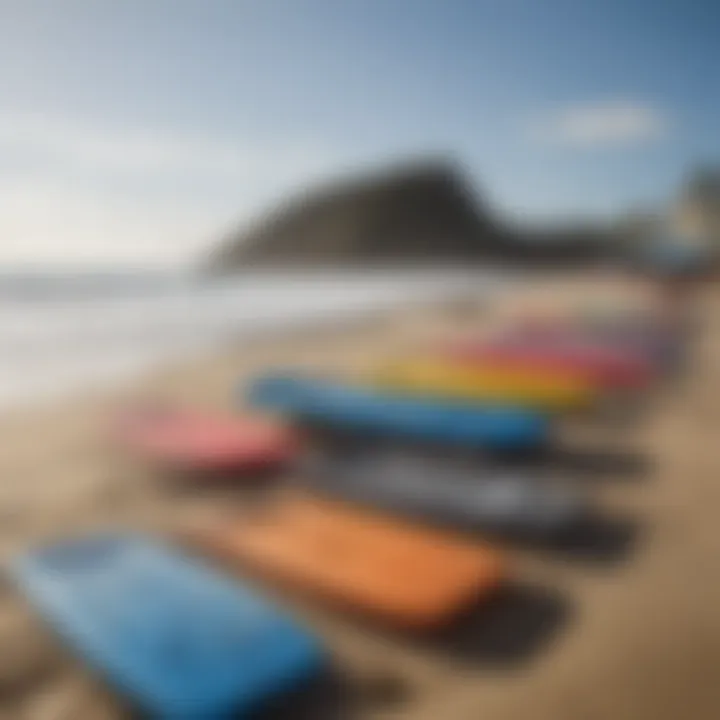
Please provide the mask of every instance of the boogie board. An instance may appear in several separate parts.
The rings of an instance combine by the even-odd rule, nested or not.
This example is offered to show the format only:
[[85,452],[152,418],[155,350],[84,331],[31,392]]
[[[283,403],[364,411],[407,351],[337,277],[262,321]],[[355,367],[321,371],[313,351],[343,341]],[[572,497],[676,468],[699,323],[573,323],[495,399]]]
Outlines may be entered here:
[[681,363],[686,347],[682,334],[667,323],[650,320],[636,320],[629,318],[618,322],[608,321],[602,318],[588,318],[586,325],[588,334],[601,342],[620,347],[624,347],[641,354],[650,362],[661,371],[672,371]]
[[167,466],[196,470],[216,471],[247,470],[284,464],[291,458],[295,449],[295,443],[289,428],[258,418],[229,416],[185,409],[161,408],[129,412],[119,419],[115,429],[117,437],[123,446],[143,457]]
[[649,362],[636,354],[605,348],[582,342],[560,342],[527,337],[492,339],[484,342],[467,342],[457,343],[445,348],[450,357],[470,363],[485,362],[512,364],[524,364],[573,373],[584,373],[586,377],[605,389],[642,389],[647,387],[655,377],[655,370]]
[[531,343],[541,347],[557,348],[581,356],[586,356],[607,364],[634,368],[650,373],[654,370],[652,358],[648,350],[639,343],[630,342],[631,335],[626,334],[624,338],[620,335],[614,336],[608,332],[603,333],[590,327],[572,324],[570,325],[553,325],[533,327],[517,327],[497,335],[495,341],[499,344],[526,344]]
[[250,404],[267,409],[271,409],[301,420],[307,420],[369,433],[499,450],[523,450],[541,447],[548,441],[551,430],[551,418],[542,412],[519,408],[496,406],[481,406],[404,397],[380,392],[372,389],[290,375],[268,375],[256,379],[243,394]]
[[247,587],[211,570],[205,565],[150,539],[129,535],[100,535],[61,543],[35,551],[16,560],[10,569],[18,585],[44,619],[96,670],[150,717],[196,720],[214,720],[243,714],[317,674],[324,662],[324,654],[315,638]]
[[419,526],[389,520],[372,514],[351,509],[345,505],[296,495],[285,499],[260,515],[222,528],[212,527],[195,531],[192,537],[201,547],[235,561],[274,581],[335,604],[408,629],[428,629],[443,624],[468,605],[489,595],[505,578],[505,564],[501,555],[489,546],[467,543]]
[[679,344],[679,338],[670,327],[652,319],[626,317],[617,319],[591,316],[570,322],[549,323],[535,326],[521,326],[506,335],[511,339],[535,341],[541,344],[553,344],[561,346],[578,346],[608,351],[646,362],[661,369],[670,361]]
[[441,524],[474,530],[478,529],[505,536],[532,539],[548,539],[580,524],[589,510],[583,495],[572,488],[553,485],[533,476],[495,467],[478,468],[456,462],[443,462],[415,454],[395,451],[362,451],[352,454],[345,450],[341,453],[321,453],[306,456],[299,465],[302,480],[307,486],[324,494]]
[[597,399],[596,385],[587,379],[570,375],[543,373],[530,367],[472,364],[453,362],[451,358],[429,358],[425,359],[399,362],[382,367],[371,374],[370,381],[381,388],[398,392],[450,399],[462,399],[474,402],[517,405],[545,410],[570,410],[590,407]]

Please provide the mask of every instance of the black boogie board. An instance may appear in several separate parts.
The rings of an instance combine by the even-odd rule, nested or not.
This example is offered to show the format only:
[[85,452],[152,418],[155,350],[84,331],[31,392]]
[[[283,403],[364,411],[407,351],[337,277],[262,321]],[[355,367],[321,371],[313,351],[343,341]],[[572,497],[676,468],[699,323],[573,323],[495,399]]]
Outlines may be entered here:
[[589,512],[584,495],[573,488],[552,484],[528,472],[524,474],[497,466],[479,467],[471,464],[434,458],[401,450],[352,450],[344,447],[342,451],[323,451],[305,456],[299,463],[301,481],[316,491],[384,510],[412,516],[434,523],[488,531],[494,534],[521,538],[550,539],[578,526]]

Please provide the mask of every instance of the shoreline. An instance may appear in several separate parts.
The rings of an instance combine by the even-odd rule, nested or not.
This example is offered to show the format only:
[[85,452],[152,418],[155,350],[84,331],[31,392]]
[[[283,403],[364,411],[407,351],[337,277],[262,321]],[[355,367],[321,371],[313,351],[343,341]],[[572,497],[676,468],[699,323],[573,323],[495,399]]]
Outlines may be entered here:
[[471,294],[475,302],[484,302],[507,291],[513,281],[504,279],[490,284],[485,277],[476,289],[470,290],[469,278],[458,277],[458,287],[447,287],[447,279],[437,279],[438,288],[408,291],[406,297],[371,301],[356,308],[350,307],[330,312],[314,312],[302,318],[276,318],[262,325],[248,324],[226,332],[224,338],[173,351],[167,351],[137,367],[95,378],[83,386],[76,381],[60,383],[58,387],[37,395],[25,394],[0,404],[0,424],[8,414],[40,411],[58,403],[83,402],[88,396],[101,397],[130,391],[146,377],[162,374],[164,370],[195,363],[201,363],[209,358],[228,352],[241,345],[249,347],[252,353],[255,348],[284,342],[289,338],[297,338],[302,342],[305,336],[332,332],[337,328],[343,331],[376,322],[391,315],[408,313],[419,307],[433,308],[452,303]]

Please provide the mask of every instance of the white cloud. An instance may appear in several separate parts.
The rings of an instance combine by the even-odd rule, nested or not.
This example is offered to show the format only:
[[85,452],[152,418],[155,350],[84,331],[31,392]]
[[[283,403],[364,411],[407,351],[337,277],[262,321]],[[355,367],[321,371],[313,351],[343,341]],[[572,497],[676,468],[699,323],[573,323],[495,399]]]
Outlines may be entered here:
[[339,159],[330,149],[312,140],[297,138],[249,138],[197,136],[159,129],[114,128],[72,118],[37,115],[0,115],[0,151],[8,160],[0,170],[0,264],[24,262],[173,262],[189,257],[221,235],[229,223],[239,220],[277,194],[332,170]]
[[229,175],[255,174],[262,171],[281,154],[288,167],[316,162],[323,159],[308,141],[298,142],[294,139],[282,139],[260,145],[250,141],[244,142],[235,138],[218,138],[178,133],[161,128],[105,127],[71,118],[28,114],[20,115],[0,116],[0,147],[19,148],[30,156],[42,158],[45,162],[61,164],[66,169],[90,171],[94,170],[116,174],[141,173],[161,174],[190,172]]
[[665,135],[668,130],[668,120],[662,112],[652,106],[632,101],[605,101],[570,105],[556,111],[533,125],[533,135],[541,140],[555,144],[581,148],[601,148],[642,144],[657,140]]
[[180,204],[175,206],[150,199],[144,202],[140,197],[131,197],[85,186],[75,186],[37,177],[0,182],[0,193],[3,198],[3,208],[0,212],[0,234],[3,240],[0,250],[0,265],[33,262],[57,264],[162,263],[181,261],[203,241],[208,241],[216,232],[217,219],[210,210]]

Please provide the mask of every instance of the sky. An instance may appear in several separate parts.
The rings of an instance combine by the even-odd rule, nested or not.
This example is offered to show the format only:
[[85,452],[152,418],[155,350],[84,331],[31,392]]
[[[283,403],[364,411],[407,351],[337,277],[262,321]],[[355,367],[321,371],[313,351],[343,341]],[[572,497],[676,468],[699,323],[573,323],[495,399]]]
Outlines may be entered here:
[[720,4],[715,0],[113,0],[0,0],[0,265],[108,264],[112,263],[165,265],[192,262],[229,230],[257,216],[286,194],[358,168],[379,166],[399,158],[446,152],[461,162],[480,193],[501,217],[539,218],[600,216],[666,202],[696,163],[720,161]]

